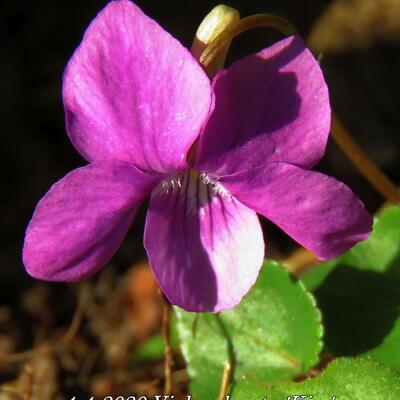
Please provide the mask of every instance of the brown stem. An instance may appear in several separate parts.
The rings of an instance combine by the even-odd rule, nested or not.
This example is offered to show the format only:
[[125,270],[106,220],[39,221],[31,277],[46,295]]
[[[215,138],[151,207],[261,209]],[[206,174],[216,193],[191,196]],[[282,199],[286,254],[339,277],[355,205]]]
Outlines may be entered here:
[[331,136],[350,160],[382,196],[391,203],[400,203],[400,192],[387,176],[375,165],[361,149],[352,137],[346,130],[335,114],[333,114]]
[[304,248],[300,247],[290,255],[282,261],[283,265],[293,274],[296,276],[299,276],[306,270],[311,266],[320,263],[314,254]]
[[226,362],[224,366],[224,369],[222,377],[221,382],[220,390],[218,400],[225,400],[228,390],[229,385],[231,380],[232,371],[232,367],[230,363]]
[[78,303],[70,325],[66,333],[61,340],[64,345],[70,343],[75,337],[78,332],[83,318],[84,306],[85,301],[88,290],[88,285],[84,283],[79,286],[78,292]]
[[12,363],[16,363],[24,361],[34,356],[37,352],[38,351],[34,349],[30,349],[32,350],[29,350],[17,353],[9,354],[0,354],[0,365],[5,364]]
[[172,310],[171,305],[161,290],[159,288],[159,294],[161,298],[162,302],[162,334],[164,342],[165,347],[164,354],[164,373],[165,377],[164,390],[164,395],[171,395],[173,390],[173,375],[172,371],[173,361],[173,353],[171,344],[170,339],[170,319]]

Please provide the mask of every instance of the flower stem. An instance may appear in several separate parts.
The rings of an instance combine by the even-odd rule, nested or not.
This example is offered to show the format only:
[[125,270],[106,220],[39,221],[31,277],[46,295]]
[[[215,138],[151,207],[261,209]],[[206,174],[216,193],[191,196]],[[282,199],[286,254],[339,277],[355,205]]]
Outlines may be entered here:
[[383,197],[392,204],[400,203],[400,192],[394,184],[377,166],[362,150],[353,138],[346,130],[343,125],[335,114],[333,114],[331,135],[340,148],[346,155],[349,159]]
[[165,378],[164,389],[164,395],[171,395],[173,390],[173,376],[172,372],[173,360],[173,353],[170,338],[170,319],[172,310],[171,305],[161,290],[159,288],[159,294],[162,301],[162,334],[164,342],[165,347],[164,354],[164,374]]
[[205,49],[200,57],[200,63],[205,69],[210,65],[227,43],[240,34],[248,30],[261,27],[275,28],[281,32],[286,36],[297,34],[295,27],[286,20],[280,17],[269,14],[257,14],[241,19],[231,28],[225,30],[216,37]]
[[225,400],[230,382],[231,380],[232,371],[232,367],[230,363],[226,362],[224,366],[223,374],[222,376],[220,390],[218,400]]
[[319,263],[319,262],[315,255],[308,250],[302,247],[299,247],[289,255],[289,256],[282,260],[283,265],[293,274],[296,276],[298,276],[304,272],[308,268],[313,265]]

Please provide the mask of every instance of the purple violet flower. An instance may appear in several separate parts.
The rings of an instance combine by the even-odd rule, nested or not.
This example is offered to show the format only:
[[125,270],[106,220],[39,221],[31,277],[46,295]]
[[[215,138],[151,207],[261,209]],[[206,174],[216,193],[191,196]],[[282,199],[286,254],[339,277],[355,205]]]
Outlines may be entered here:
[[[189,51],[128,0],[110,2],[92,22],[66,68],[63,83],[63,94],[67,131],[74,146],[90,164],[71,172],[54,185],[39,203],[26,232],[23,259],[28,273],[37,278],[54,281],[79,281],[95,273],[107,263],[120,245],[141,202],[150,195],[150,204],[146,220],[144,243],[156,279],[170,301],[186,310],[215,312],[235,307],[255,282],[264,257],[264,241],[256,212],[262,214],[322,260],[337,256],[357,242],[368,237],[373,222],[363,205],[348,187],[332,178],[309,170],[323,157],[330,128],[330,109],[328,91],[319,65],[299,37],[289,37],[258,53],[240,60],[217,74],[212,83]],[[188,163],[188,153],[197,139],[194,156]]]

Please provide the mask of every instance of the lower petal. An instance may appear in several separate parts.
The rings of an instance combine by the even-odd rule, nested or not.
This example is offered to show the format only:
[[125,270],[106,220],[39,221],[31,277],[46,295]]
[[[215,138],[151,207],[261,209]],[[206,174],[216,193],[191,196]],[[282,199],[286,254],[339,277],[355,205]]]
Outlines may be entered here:
[[314,253],[319,259],[324,260],[336,257],[359,241],[367,239],[372,227],[372,219],[361,202],[346,185],[320,173],[303,169],[286,163],[278,163],[268,169],[260,168],[251,170],[244,173],[225,177],[220,181],[228,190],[249,207],[268,218],[299,243]]
[[23,260],[28,273],[36,278],[53,281],[79,281],[96,272],[107,263],[118,248],[130,225],[140,203],[160,180],[144,174],[131,165],[123,162],[106,161],[93,163],[73,171],[56,183],[38,204],[26,233],[23,254]]
[[256,214],[235,199],[226,195],[214,194],[208,186],[197,180],[186,180],[186,184],[181,188],[153,193],[146,222],[145,233],[145,245],[153,271],[159,284],[171,303],[190,311],[202,312],[206,311],[215,312],[232,308],[237,305],[255,282],[264,257],[264,245],[261,228]]

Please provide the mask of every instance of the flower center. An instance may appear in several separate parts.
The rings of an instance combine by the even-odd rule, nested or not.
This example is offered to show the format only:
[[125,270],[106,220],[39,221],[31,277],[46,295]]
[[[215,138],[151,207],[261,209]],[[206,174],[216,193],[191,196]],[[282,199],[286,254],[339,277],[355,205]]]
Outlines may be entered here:
[[169,194],[172,192],[179,191],[181,195],[186,197],[189,201],[189,208],[195,210],[202,207],[203,205],[211,203],[212,199],[218,197],[222,197],[228,200],[231,200],[232,196],[221,184],[212,180],[207,173],[190,170],[186,172],[173,174],[163,181],[162,182],[158,189],[158,194]]

